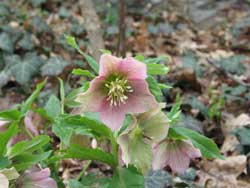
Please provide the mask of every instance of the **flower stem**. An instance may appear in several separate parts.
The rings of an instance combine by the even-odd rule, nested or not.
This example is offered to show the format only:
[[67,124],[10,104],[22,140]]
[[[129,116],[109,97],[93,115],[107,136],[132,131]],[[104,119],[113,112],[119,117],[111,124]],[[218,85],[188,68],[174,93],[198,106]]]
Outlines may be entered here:
[[80,179],[85,173],[87,169],[91,163],[93,161],[90,160],[88,161],[87,162],[87,163],[79,174],[77,178],[78,182]]

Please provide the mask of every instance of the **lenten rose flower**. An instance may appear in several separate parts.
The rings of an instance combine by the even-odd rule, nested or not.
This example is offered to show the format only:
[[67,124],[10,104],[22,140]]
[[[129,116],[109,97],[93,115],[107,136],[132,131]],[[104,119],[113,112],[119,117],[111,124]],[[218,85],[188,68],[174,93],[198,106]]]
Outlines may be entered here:
[[54,179],[50,178],[50,169],[48,168],[46,168],[41,170],[39,169],[33,169],[27,172],[22,176],[20,178],[17,184],[19,188],[57,188],[57,185]]
[[120,146],[120,155],[122,160],[126,165],[131,164],[135,166],[143,172],[147,172],[147,171],[151,166],[153,156],[151,144],[158,142],[166,138],[168,133],[169,125],[167,116],[160,109],[165,106],[161,104],[158,107],[137,116],[129,127],[118,137],[117,141]]
[[100,64],[99,75],[95,79],[91,81],[89,89],[84,93],[78,95],[76,101],[82,104],[83,111],[98,112],[100,113],[101,120],[109,127],[113,130],[118,130],[121,126],[125,117],[125,114],[136,114],[145,112],[153,108],[157,107],[157,103],[155,99],[149,90],[148,85],[145,79],[147,78],[146,69],[146,65],[143,63],[138,61],[131,57],[123,59],[107,54],[103,54],[100,59]]
[[200,150],[199,150],[192,145],[193,144],[188,141],[180,140],[173,140],[167,139],[159,144],[154,148],[153,169],[156,170],[164,168],[166,166],[170,166],[171,169],[176,172],[181,174],[185,172],[185,171],[188,167],[190,163],[190,159],[201,157],[201,155]]
[[8,169],[7,168],[0,170],[0,188],[9,188],[9,181],[12,180],[16,179],[20,176],[19,175],[15,168],[13,167]]

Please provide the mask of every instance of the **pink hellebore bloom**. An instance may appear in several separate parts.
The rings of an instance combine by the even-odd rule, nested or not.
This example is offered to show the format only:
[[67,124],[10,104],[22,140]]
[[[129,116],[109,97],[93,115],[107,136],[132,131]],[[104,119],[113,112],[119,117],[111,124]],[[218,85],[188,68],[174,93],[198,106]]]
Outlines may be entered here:
[[157,107],[157,103],[155,99],[148,89],[148,85],[145,79],[147,78],[146,69],[146,65],[143,63],[138,61],[131,57],[123,59],[107,54],[103,54],[100,59],[100,63],[99,76],[92,80],[89,88],[85,93],[79,94],[76,100],[77,101],[83,104],[83,111],[99,112],[102,121],[113,130],[118,130],[121,126],[125,117],[125,113],[132,114],[143,113],[153,108]]
[[36,169],[32,169],[32,170],[26,173],[22,176],[18,182],[18,187],[21,188],[57,188],[57,185],[54,179],[50,178],[50,169],[48,168],[47,168],[40,170]]
[[199,150],[192,145],[189,141],[179,140],[166,140],[157,145],[154,149],[153,167],[154,171],[165,167],[166,166],[170,166],[171,169],[176,172],[181,174],[185,172],[185,171],[188,167],[191,159],[197,158],[202,156],[201,155],[200,150]]

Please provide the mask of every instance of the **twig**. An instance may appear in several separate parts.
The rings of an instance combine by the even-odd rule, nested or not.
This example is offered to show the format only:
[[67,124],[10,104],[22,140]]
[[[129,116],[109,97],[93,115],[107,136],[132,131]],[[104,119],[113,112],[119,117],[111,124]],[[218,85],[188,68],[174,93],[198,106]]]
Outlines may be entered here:
[[117,46],[117,50],[116,52],[117,56],[123,56],[123,58],[126,54],[125,36],[126,32],[126,26],[125,22],[126,10],[125,0],[119,0],[119,10],[118,8],[119,12],[119,33]]
[[104,43],[103,39],[101,26],[99,18],[96,12],[95,7],[92,0],[79,0],[79,4],[81,12],[82,15],[84,19],[84,23],[86,28],[90,43],[91,49],[93,53],[92,54],[94,58],[94,59],[98,61],[101,54],[100,49],[104,49]]

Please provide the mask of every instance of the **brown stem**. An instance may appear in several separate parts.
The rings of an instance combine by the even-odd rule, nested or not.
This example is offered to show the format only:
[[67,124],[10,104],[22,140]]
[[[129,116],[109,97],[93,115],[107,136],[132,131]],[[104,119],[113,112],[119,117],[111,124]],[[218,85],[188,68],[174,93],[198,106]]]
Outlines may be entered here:
[[125,0],[119,0],[119,10],[118,8],[119,12],[119,33],[117,46],[117,50],[116,52],[117,56],[121,56],[125,57],[126,53],[125,39],[126,29],[125,19],[126,15],[126,9]]

